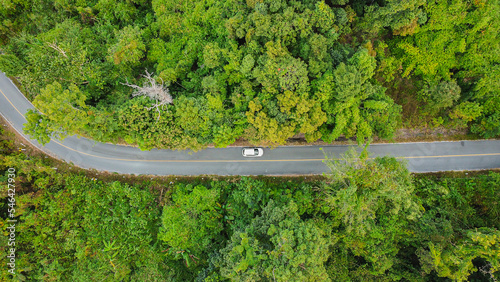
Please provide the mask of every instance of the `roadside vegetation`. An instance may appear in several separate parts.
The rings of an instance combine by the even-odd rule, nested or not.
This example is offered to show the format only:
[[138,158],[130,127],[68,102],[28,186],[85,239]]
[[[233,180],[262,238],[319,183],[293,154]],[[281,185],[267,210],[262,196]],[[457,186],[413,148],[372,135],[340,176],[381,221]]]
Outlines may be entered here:
[[99,141],[136,143],[140,148],[199,149],[211,144],[222,148],[240,139],[257,144],[273,146],[285,143],[291,136],[304,136],[309,143],[318,140],[330,142],[340,137],[355,138],[360,142],[374,137],[391,138],[397,128],[440,127],[465,130],[486,139],[500,135],[500,106],[499,3],[495,0],[477,0],[429,1],[421,0],[395,1],[334,0],[330,1],[238,0],[184,1],[157,0],[109,1],[3,1],[0,7],[0,69],[20,81],[23,91],[38,109],[27,114],[26,133],[42,142],[76,133]]
[[369,159],[352,151],[344,156],[342,161],[328,161],[331,171],[322,177],[281,178],[267,177],[226,177],[167,178],[145,176],[124,178],[120,175],[91,176],[91,171],[70,169],[50,159],[21,151],[2,130],[0,141],[0,227],[2,232],[0,250],[3,261],[9,251],[7,243],[8,195],[7,188],[9,167],[16,169],[16,276],[12,277],[3,266],[0,276],[1,281],[309,281],[448,281],[494,281],[500,279],[500,172],[453,173],[438,175],[411,175],[402,163],[390,157]]

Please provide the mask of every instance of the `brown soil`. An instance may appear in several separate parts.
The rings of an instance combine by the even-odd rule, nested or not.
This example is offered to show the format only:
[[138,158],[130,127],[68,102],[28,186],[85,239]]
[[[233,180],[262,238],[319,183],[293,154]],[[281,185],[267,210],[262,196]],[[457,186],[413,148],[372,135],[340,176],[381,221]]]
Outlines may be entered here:
[[[475,140],[479,139],[477,136],[468,134],[467,129],[450,129],[443,127],[439,127],[435,128],[423,128],[409,129],[403,128],[396,131],[394,138],[388,140],[375,137],[371,143],[392,143],[415,142],[449,141],[460,140]],[[342,137],[336,140],[331,143],[327,143],[321,140],[309,143],[305,139],[304,134],[298,134],[289,139],[285,145],[286,146],[301,146],[324,145],[343,145],[356,144],[356,138],[349,139]],[[241,139],[229,146],[252,146],[256,145]]]

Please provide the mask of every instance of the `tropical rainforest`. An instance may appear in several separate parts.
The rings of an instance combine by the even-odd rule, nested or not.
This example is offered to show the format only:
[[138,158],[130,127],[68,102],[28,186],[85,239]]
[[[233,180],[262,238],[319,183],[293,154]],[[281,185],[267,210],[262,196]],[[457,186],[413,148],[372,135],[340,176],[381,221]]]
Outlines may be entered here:
[[[0,69],[20,84],[20,89],[37,109],[28,112],[25,132],[42,143],[76,133],[103,142],[128,143],[144,148],[199,149],[211,145],[221,148],[240,140],[267,146],[283,145],[293,136],[303,136],[307,142],[355,138],[360,143],[377,138],[392,138],[398,128],[428,123],[453,128],[463,128],[485,139],[500,136],[500,5],[498,0],[329,0],[325,1],[247,0],[0,0]],[[266,177],[128,178],[80,170],[41,155],[27,153],[0,127],[0,251],[6,259],[11,213],[16,220],[16,274],[12,277],[4,263],[0,273],[0,281],[312,281],[496,281],[500,279],[500,177],[499,171],[412,176],[401,161],[388,157],[370,159],[365,152],[350,151],[339,161],[324,159],[332,170],[321,177],[274,178]],[[8,191],[11,171],[15,170],[15,197]]]
[[[17,219],[15,233],[16,275],[12,276],[3,262],[0,277],[2,281],[314,281],[497,281],[500,277],[500,172],[460,173],[445,175],[411,175],[402,162],[388,157],[369,159],[365,152],[349,151],[341,161],[328,160],[331,171],[322,177],[277,178],[269,177],[201,177],[182,179],[171,177],[157,178],[99,174],[95,172],[76,169],[43,156],[19,149],[4,132],[0,132],[0,221],[2,262],[13,246],[8,246],[9,220]],[[15,204],[7,200],[12,192],[7,189],[14,168],[15,172]]]
[[224,147],[241,139],[256,144],[272,146],[284,144],[291,136],[302,136],[309,142],[320,140],[330,142],[340,137],[355,138],[361,143],[374,138],[391,138],[397,128],[429,124],[465,129],[483,138],[500,136],[500,51],[499,21],[500,7],[498,0],[329,0],[325,1],[249,0],[125,0],[2,0],[0,7],[0,70],[20,82],[21,89],[38,110],[28,112],[25,132],[43,143],[72,134],[86,136],[98,141],[135,144],[141,148],[199,149],[209,145]]

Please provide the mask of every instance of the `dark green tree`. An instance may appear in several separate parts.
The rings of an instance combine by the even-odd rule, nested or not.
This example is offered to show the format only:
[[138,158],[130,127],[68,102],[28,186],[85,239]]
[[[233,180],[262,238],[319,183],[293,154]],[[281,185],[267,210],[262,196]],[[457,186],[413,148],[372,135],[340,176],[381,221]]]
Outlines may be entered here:
[[456,101],[460,98],[461,90],[459,86],[456,81],[451,81],[431,82],[425,86],[420,93],[422,99],[427,102],[427,111],[432,114],[439,112],[440,110],[452,107]]
[[321,127],[322,139],[329,143],[342,135],[348,137],[356,136],[359,143],[377,133],[385,137],[391,136],[396,128],[400,109],[391,99],[384,94],[385,88],[370,81],[374,73],[376,66],[375,58],[369,55],[368,50],[363,48],[358,51],[349,59],[348,64],[342,63],[332,72],[326,72],[316,85],[316,96],[322,103],[322,108],[326,111],[328,118],[326,124]]

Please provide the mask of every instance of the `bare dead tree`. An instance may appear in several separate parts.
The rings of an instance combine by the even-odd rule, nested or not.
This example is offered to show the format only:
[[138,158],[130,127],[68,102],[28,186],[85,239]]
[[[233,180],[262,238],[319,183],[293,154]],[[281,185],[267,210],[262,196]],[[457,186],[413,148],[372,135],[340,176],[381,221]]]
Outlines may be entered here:
[[146,107],[147,110],[155,109],[158,113],[158,120],[160,117],[160,108],[162,108],[168,104],[172,104],[173,100],[169,92],[168,88],[164,86],[163,80],[161,80],[161,84],[158,84],[154,78],[152,77],[152,73],[149,73],[146,68],[146,75],[141,75],[148,80],[142,87],[133,84],[129,84],[127,79],[127,83],[120,83],[123,85],[129,86],[135,90],[132,95],[133,97],[140,96],[145,96],[151,98],[157,102],[151,106],[153,107]]

